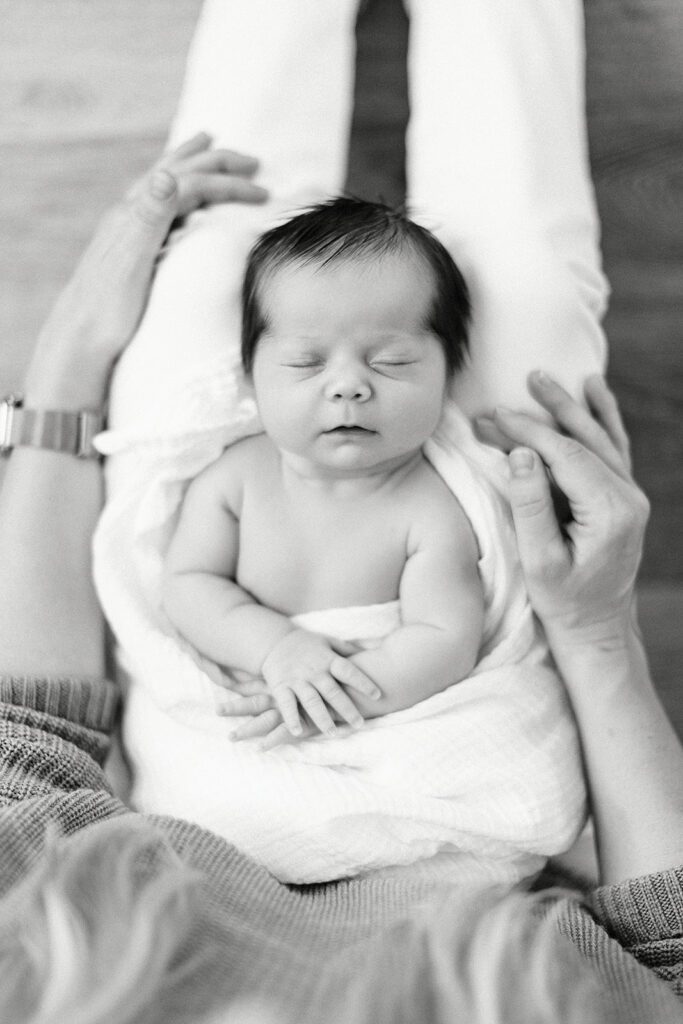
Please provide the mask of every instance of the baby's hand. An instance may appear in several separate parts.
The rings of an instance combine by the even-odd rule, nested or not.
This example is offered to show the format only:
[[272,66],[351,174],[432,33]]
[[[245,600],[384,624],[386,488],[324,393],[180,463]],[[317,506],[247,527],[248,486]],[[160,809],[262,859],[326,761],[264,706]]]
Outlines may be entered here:
[[284,724],[280,713],[265,683],[261,680],[262,691],[248,695],[238,694],[219,704],[217,710],[218,714],[225,717],[244,717],[249,716],[247,721],[238,726],[230,736],[231,741],[236,742],[252,739],[260,739],[259,749],[265,752],[283,744],[290,744],[316,734],[317,730],[309,724],[304,724],[301,734],[295,739]]
[[357,666],[337,652],[329,639],[302,629],[295,629],[282,638],[270,652],[263,663],[261,672],[286,727],[292,735],[301,736],[302,728],[299,705],[322,734],[334,735],[336,728],[330,709],[334,710],[340,719],[356,727],[364,721],[357,708],[341,686],[349,687],[369,697],[378,698],[381,694],[374,682]]

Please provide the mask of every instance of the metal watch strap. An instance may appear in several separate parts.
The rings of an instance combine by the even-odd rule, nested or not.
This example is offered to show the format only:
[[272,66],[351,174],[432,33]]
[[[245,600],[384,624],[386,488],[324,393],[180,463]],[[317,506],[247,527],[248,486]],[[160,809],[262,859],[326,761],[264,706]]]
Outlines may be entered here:
[[22,420],[20,438],[14,443],[70,453],[79,458],[97,457],[98,453],[92,446],[93,437],[102,429],[102,417],[98,414],[84,410],[76,412],[22,409],[20,415]]
[[80,458],[97,458],[99,454],[93,446],[92,442],[95,435],[103,429],[103,415],[88,410],[74,411],[39,410],[23,408],[12,395],[14,400],[11,409],[11,417],[7,426],[4,447],[8,450],[18,445],[34,447],[68,453]]

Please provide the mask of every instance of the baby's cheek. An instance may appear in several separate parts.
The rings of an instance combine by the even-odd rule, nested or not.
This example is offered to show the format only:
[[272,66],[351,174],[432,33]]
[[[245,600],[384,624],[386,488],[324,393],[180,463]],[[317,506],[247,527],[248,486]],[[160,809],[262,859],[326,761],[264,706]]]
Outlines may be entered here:
[[439,389],[428,393],[422,393],[415,398],[404,412],[403,425],[406,432],[411,438],[426,440],[431,436],[440,421],[443,407],[443,393]]

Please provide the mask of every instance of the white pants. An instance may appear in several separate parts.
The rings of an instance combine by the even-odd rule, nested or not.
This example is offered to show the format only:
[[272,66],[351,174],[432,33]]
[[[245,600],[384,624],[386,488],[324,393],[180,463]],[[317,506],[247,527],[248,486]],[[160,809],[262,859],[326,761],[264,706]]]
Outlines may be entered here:
[[[474,312],[470,364],[455,384],[455,397],[468,415],[489,410],[496,404],[531,407],[524,380],[531,369],[542,366],[577,395],[586,374],[604,369],[605,346],[600,324],[608,293],[600,262],[598,226],[587,157],[583,81],[584,52],[581,0],[410,0],[409,72],[411,115],[407,138],[408,199],[413,215],[445,241],[465,274],[472,293]],[[238,363],[239,296],[245,256],[256,235],[299,206],[343,189],[351,114],[356,0],[206,0],[188,60],[186,79],[171,137],[172,146],[203,128],[214,135],[216,143],[260,157],[259,181],[272,191],[265,207],[224,206],[196,214],[161,264],[147,315],[121,364],[112,396],[112,424],[147,434],[190,427],[193,410],[183,404],[183,380],[222,362],[229,374]],[[158,380],[166,395],[150,395],[150,367],[172,363],[179,370]]]
[[[245,256],[256,235],[295,207],[343,189],[351,108],[356,0],[207,0],[189,59],[186,83],[171,140],[173,145],[201,128],[214,133],[216,142],[260,157],[260,181],[272,191],[266,206],[230,204],[196,213],[175,237],[159,267],[148,308],[137,335],[120,360],[111,392],[109,450],[119,454],[108,462],[108,501],[93,544],[98,592],[132,679],[125,732],[139,785],[171,772],[185,776],[192,809],[205,787],[189,783],[204,771],[214,784],[217,777],[201,743],[221,722],[212,711],[217,691],[207,665],[174,635],[159,606],[164,554],[186,482],[252,424],[246,402],[242,413],[239,364],[240,292]],[[607,290],[600,269],[597,225],[587,165],[583,105],[583,49],[580,0],[412,0],[409,69],[412,114],[408,136],[408,196],[417,216],[442,237],[465,272],[475,300],[471,363],[457,381],[457,399],[468,414],[499,404],[530,405],[524,382],[530,369],[542,366],[578,393],[582,377],[603,367],[604,343],[599,324]],[[184,761],[179,743],[161,741],[177,718],[192,749]],[[499,603],[505,614],[516,606],[505,590]],[[150,728],[158,723],[156,754],[152,751]],[[505,569],[503,588],[517,578]]]

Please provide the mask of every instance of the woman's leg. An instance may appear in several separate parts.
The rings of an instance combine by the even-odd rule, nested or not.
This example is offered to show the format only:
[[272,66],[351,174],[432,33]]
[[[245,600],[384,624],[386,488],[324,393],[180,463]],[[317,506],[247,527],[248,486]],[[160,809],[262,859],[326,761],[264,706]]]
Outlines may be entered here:
[[337,192],[343,187],[352,104],[355,51],[354,27],[359,0],[205,0],[188,59],[183,90],[171,134],[172,145],[202,129],[214,134],[216,143],[259,156],[262,183],[280,197],[303,196],[305,202],[323,192]]
[[411,116],[407,140],[409,198],[415,215],[441,236],[463,268],[472,290],[474,310],[470,365],[456,384],[456,398],[468,414],[489,410],[495,404],[530,405],[525,388],[526,374],[535,367],[544,367],[577,393],[582,377],[604,367],[605,345],[599,321],[606,304],[607,286],[601,271],[598,224],[589,173],[584,107],[584,53],[582,8],[579,0],[409,0],[410,28],[409,73]]
[[120,362],[113,387],[110,420],[113,428],[147,436],[167,436],[211,426],[224,420],[226,403],[235,401],[230,389],[239,373],[240,291],[246,253],[258,234],[297,205],[314,201],[343,187],[353,94],[355,0],[206,0],[188,59],[186,78],[171,137],[172,146],[201,130],[211,132],[217,144],[254,155],[262,162],[256,180],[270,190],[271,200],[263,206],[228,205],[197,213],[174,235],[158,270],[149,306],[136,337]]

